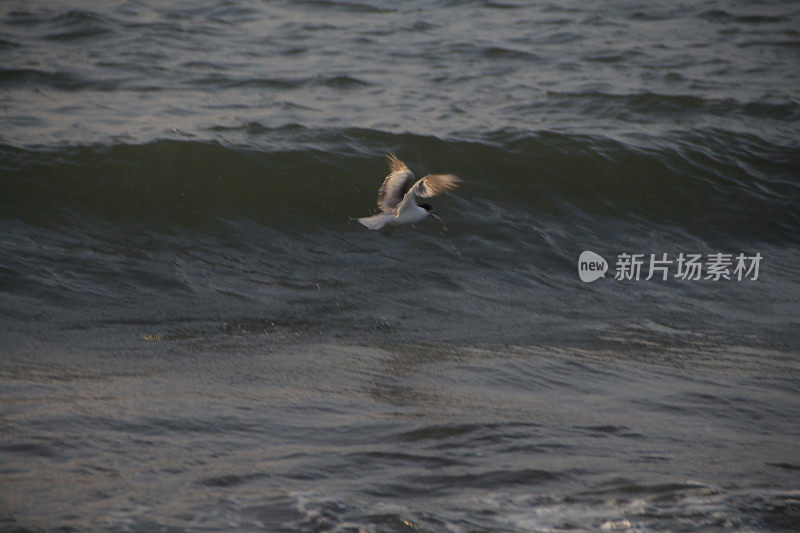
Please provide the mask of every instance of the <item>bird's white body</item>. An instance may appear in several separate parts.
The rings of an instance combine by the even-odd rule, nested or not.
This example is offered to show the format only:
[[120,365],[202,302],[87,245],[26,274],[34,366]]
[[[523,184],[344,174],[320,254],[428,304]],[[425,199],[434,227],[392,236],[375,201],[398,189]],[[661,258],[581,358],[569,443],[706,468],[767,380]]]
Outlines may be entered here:
[[388,225],[413,224],[421,221],[429,216],[429,212],[423,208],[419,207],[415,202],[410,202],[408,207],[398,210],[397,215],[387,212],[383,212],[373,216],[360,218],[357,220],[363,225],[372,230],[379,230]]
[[428,204],[417,205],[415,197],[431,197],[458,186],[459,178],[451,174],[430,174],[414,183],[414,176],[410,169],[393,154],[387,154],[391,172],[385,179],[379,190],[378,197],[378,205],[382,212],[369,217],[358,218],[359,223],[372,230],[379,230],[388,225],[413,224],[431,216],[444,224]]

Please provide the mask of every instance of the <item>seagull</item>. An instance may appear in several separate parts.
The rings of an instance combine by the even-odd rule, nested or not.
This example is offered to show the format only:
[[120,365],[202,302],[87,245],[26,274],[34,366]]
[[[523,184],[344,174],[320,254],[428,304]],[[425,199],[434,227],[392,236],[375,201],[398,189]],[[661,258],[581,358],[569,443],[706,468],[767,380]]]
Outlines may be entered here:
[[419,222],[429,215],[441,223],[446,230],[444,222],[438,215],[433,212],[433,208],[427,203],[417,204],[415,200],[417,196],[425,198],[435,196],[459,186],[460,178],[452,174],[430,174],[414,182],[415,177],[411,170],[391,152],[386,155],[390,170],[390,174],[385,178],[378,192],[377,203],[382,212],[373,216],[358,218],[359,222],[371,230],[379,230],[385,226]]

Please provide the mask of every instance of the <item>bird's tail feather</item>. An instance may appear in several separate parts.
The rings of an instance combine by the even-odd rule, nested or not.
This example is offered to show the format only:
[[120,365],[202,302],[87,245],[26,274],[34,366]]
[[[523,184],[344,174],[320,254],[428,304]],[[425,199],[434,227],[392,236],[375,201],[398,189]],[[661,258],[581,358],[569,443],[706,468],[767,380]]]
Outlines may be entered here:
[[386,215],[382,213],[380,214],[368,217],[363,217],[357,219],[360,223],[371,230],[379,230],[386,225],[387,221]]

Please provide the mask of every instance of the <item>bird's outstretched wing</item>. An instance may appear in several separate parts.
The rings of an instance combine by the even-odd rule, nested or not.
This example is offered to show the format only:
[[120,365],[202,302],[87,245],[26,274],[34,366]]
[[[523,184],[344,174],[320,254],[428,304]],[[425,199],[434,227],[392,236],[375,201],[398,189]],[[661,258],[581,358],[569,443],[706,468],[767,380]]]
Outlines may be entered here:
[[387,176],[379,189],[377,203],[380,209],[385,212],[394,212],[400,204],[410,187],[414,179],[414,175],[408,167],[393,154],[389,153],[386,155],[391,173]]
[[416,196],[423,197],[430,197],[438,195],[458,187],[461,180],[459,177],[453,174],[429,174],[416,182],[411,190]]
[[416,182],[408,191],[397,208],[395,214],[397,217],[403,208],[415,202],[414,196],[425,197],[430,197],[438,195],[458,187],[461,180],[459,177],[453,174],[429,174]]

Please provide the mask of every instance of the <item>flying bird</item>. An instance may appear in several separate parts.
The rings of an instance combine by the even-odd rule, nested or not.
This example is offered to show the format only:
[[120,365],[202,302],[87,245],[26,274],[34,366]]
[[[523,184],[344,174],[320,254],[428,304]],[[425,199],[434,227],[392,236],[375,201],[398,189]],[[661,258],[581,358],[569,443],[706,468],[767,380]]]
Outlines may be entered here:
[[416,204],[415,196],[425,198],[435,196],[459,186],[460,178],[452,174],[430,174],[414,182],[415,177],[411,170],[392,153],[387,153],[387,158],[390,170],[390,174],[385,178],[378,192],[377,203],[382,212],[373,216],[358,218],[358,222],[372,230],[379,230],[387,225],[396,225],[419,222],[429,216],[438,220],[446,230],[444,222],[434,211],[428,203]]

